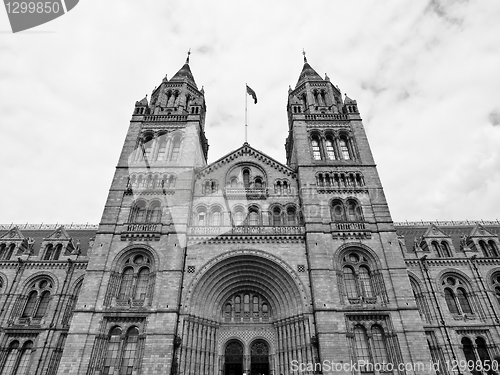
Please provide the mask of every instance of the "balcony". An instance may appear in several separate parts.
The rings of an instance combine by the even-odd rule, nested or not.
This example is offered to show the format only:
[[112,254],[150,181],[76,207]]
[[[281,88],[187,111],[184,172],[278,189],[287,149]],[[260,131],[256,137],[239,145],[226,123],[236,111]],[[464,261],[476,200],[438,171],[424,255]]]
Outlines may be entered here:
[[121,234],[121,240],[145,240],[143,241],[159,240],[161,232],[162,227],[162,223],[125,223],[124,228]]
[[267,190],[263,188],[230,188],[225,188],[225,196],[229,199],[250,199],[254,200],[261,199],[267,199],[268,195]]
[[198,227],[189,227],[189,234],[192,235],[216,236],[221,235],[303,235],[305,231],[304,227],[300,226],[234,226],[236,227],[227,226],[223,227],[219,226],[200,226]]
[[332,235],[334,239],[367,239],[371,238],[371,231],[367,227],[366,222],[336,222],[331,224]]

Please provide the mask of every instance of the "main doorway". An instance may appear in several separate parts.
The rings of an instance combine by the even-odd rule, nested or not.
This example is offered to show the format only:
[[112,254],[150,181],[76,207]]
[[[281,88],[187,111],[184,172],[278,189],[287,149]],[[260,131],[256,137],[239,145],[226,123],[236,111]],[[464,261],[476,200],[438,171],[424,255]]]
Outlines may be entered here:
[[243,347],[242,343],[236,340],[230,340],[226,346],[225,353],[225,368],[224,375],[242,375],[243,371]]
[[251,360],[251,375],[269,375],[270,371],[269,367],[269,345],[263,340],[257,340],[252,343],[250,348]]

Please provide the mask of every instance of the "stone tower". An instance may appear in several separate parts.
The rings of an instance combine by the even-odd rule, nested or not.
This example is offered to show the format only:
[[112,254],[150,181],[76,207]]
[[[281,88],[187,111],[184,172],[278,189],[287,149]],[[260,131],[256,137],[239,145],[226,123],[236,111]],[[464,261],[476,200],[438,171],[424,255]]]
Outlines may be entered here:
[[135,374],[140,368],[142,373],[169,374],[175,341],[186,251],[186,233],[190,215],[195,169],[206,165],[208,143],[204,131],[206,105],[203,90],[198,88],[190,69],[188,54],[185,64],[169,81],[166,76],[159,86],[153,90],[150,101],[145,98],[135,103],[135,107],[92,250],[85,280],[75,313],[74,322],[60,366],[59,374]]

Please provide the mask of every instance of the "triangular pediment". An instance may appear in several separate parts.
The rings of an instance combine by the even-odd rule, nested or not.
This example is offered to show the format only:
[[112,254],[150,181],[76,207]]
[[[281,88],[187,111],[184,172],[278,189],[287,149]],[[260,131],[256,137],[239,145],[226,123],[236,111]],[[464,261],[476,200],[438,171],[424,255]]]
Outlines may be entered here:
[[216,170],[226,166],[231,163],[236,163],[240,160],[245,160],[252,159],[257,163],[263,165],[263,164],[275,169],[292,178],[296,178],[296,174],[294,170],[270,157],[262,152],[251,147],[248,143],[244,143],[241,147],[229,153],[221,158],[198,171],[198,177],[202,177],[207,175]]
[[422,237],[425,239],[428,238],[450,238],[450,236],[446,234],[435,225],[433,224],[431,224]]
[[497,235],[489,231],[480,224],[479,223],[475,225],[470,234],[470,237],[497,237]]
[[9,240],[13,241],[18,240],[24,240],[25,238],[24,236],[17,226],[16,226],[12,228],[7,232],[5,233],[0,237],[0,240]]
[[71,238],[68,234],[64,226],[60,226],[47,237],[43,240],[49,240],[47,241],[54,240],[59,240],[57,241],[66,240],[70,240]]

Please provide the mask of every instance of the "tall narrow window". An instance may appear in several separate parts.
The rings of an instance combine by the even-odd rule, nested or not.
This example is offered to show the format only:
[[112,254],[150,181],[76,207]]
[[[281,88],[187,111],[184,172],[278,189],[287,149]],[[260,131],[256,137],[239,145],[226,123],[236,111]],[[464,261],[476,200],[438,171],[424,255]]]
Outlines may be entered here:
[[358,297],[358,293],[353,269],[351,267],[345,266],[343,269],[344,284],[346,291],[347,296],[353,298]]
[[148,222],[153,223],[159,223],[161,220],[161,207],[159,203],[155,202],[156,203],[153,203],[148,213]]
[[244,214],[241,208],[237,208],[235,212],[234,219],[235,225],[238,226],[243,224],[244,218]]
[[440,245],[435,241],[433,241],[432,244],[432,246],[437,257],[443,257],[443,256]]
[[165,136],[161,136],[159,140],[159,144],[157,158],[158,161],[162,161],[166,160],[166,156],[167,140]]
[[121,369],[119,373],[121,375],[132,375],[134,367],[136,356],[139,335],[139,331],[137,327],[131,327],[127,332],[123,352],[123,356],[121,362]]
[[48,291],[44,291],[41,296],[40,299],[35,316],[36,318],[40,318],[44,316],[46,313],[50,298],[50,294]]
[[297,224],[296,215],[296,211],[294,207],[288,207],[287,210],[287,225],[292,226],[296,225]]
[[365,363],[372,363],[371,355],[368,344],[368,339],[366,331],[364,327],[360,326],[355,326],[354,331],[355,349],[357,362],[362,361]]
[[141,201],[137,202],[132,211],[131,222],[136,223],[141,223],[145,222],[146,216],[146,204],[144,201]]
[[46,247],[45,251],[44,260],[50,260],[52,258],[53,252],[53,246],[52,244],[48,244]]
[[214,226],[219,226],[222,224],[221,221],[221,212],[219,208],[214,208],[212,212],[212,216],[211,225]]
[[254,226],[260,225],[259,224],[259,212],[257,208],[253,207],[252,206],[249,210],[249,225]]
[[178,161],[179,156],[180,152],[181,141],[180,138],[176,137],[173,142],[172,151],[170,160],[173,161]]
[[359,279],[362,292],[364,297],[372,297],[373,295],[373,291],[371,277],[370,272],[367,267],[363,266],[362,265],[359,269]]
[[149,269],[147,268],[143,268],[138,272],[137,283],[135,293],[135,297],[133,297],[137,300],[145,300],[147,292],[148,285],[149,279]]
[[[486,343],[484,339],[480,337],[477,337],[475,341],[479,358],[483,364],[483,365],[487,364],[491,365],[491,359],[487,349]],[[488,374],[496,374],[493,372],[488,372]]]
[[[468,362],[472,361],[473,362],[470,362],[475,364],[477,359],[474,350],[472,342],[469,338],[464,337],[463,339],[462,337],[461,344],[463,345],[462,349],[466,360]],[[478,372],[476,371],[472,371],[473,374],[478,374]]]
[[106,356],[104,360],[104,364],[102,374],[105,375],[110,375],[114,374],[115,369],[118,365],[119,354],[121,333],[122,332],[120,327],[116,327],[110,331],[109,341],[106,352]]
[[444,290],[445,294],[445,299],[450,313],[455,314],[459,314],[458,306],[457,305],[454,294],[452,290],[448,288],[447,288]]
[[9,346],[6,360],[2,370],[1,374],[5,374],[8,375],[12,374],[13,370],[15,371],[14,367],[17,361],[17,359],[19,351],[19,342],[17,341],[12,341]]
[[153,141],[151,136],[149,136],[145,138],[143,145],[144,149],[143,148],[144,156],[145,160],[151,160],[151,156]]
[[350,160],[351,158],[348,146],[347,141],[345,137],[341,137],[339,140],[341,155],[342,153],[342,158],[345,160]]
[[441,244],[441,248],[445,257],[450,257],[452,256],[450,247],[447,241],[442,241]]
[[263,186],[262,179],[260,178],[256,178],[254,182],[254,186],[256,189],[260,189],[264,187]]
[[250,173],[248,169],[244,169],[243,172],[243,183],[245,188],[249,188],[250,186]]
[[241,311],[241,298],[238,296],[236,296],[234,300],[235,302],[235,311],[236,313],[240,313]]
[[326,146],[327,156],[329,160],[335,160],[335,156],[333,142],[331,139],[327,138],[325,144],[326,142]]
[[58,244],[55,249],[54,251],[53,260],[59,260],[59,258],[62,252],[62,245],[60,244]]
[[389,361],[384,335],[383,329],[378,325],[374,325],[371,330],[372,335],[373,351],[374,359],[375,363],[379,363],[380,364],[385,363],[389,363]]
[[3,258],[5,254],[6,245],[4,244],[0,244],[0,260],[3,259]]
[[499,255],[498,249],[496,243],[492,240],[491,239],[488,243],[490,248],[490,253],[491,251],[492,256],[496,257],[500,256]]
[[344,207],[341,201],[332,201],[332,217],[334,221],[339,222],[345,221],[345,218]]
[[311,143],[313,154],[314,161],[315,160],[321,160],[321,156],[319,140],[316,136],[312,138]]
[[350,199],[347,203],[347,212],[348,220],[351,221],[362,221],[361,209],[356,201]]
[[28,299],[23,312],[22,317],[30,317],[33,315],[35,307],[37,301],[38,293],[35,291],[33,291],[29,294]]
[[463,313],[467,314],[471,314],[473,313],[470,305],[469,302],[466,291],[462,288],[458,288],[456,292],[457,294],[458,301],[461,309]]
[[129,297],[131,293],[132,288],[134,271],[133,268],[129,267],[123,271],[121,281],[118,299],[125,299]]
[[278,226],[282,225],[282,215],[281,210],[279,207],[275,207],[273,210],[272,215],[272,222],[273,226]]
[[254,296],[253,299],[253,312],[258,312],[259,310],[259,298],[256,296]]
[[244,297],[244,312],[249,312],[250,310],[250,296],[247,294],[245,294]]
[[29,373],[29,367],[31,356],[33,345],[32,341],[27,341],[23,346],[22,350],[21,351],[17,370],[11,375],[28,375]]

